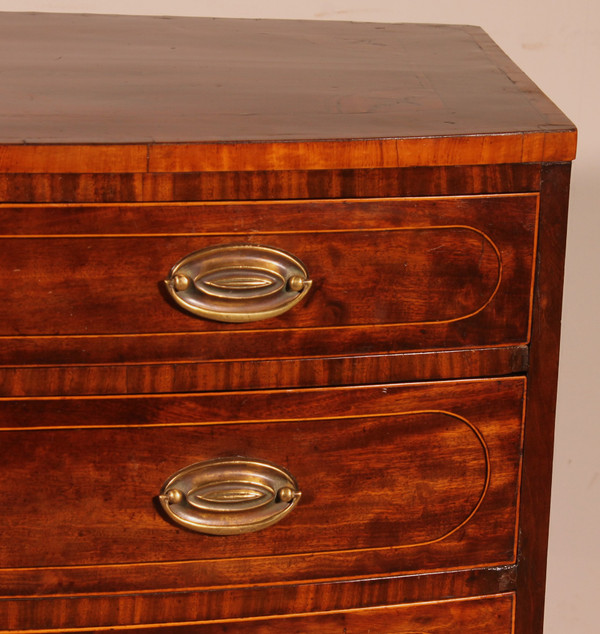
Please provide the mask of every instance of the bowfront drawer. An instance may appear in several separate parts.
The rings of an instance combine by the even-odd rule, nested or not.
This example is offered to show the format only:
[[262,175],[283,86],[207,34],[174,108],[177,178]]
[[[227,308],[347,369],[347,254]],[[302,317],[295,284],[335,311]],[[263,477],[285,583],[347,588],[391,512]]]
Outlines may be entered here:
[[408,350],[516,344],[528,341],[538,202],[537,194],[448,198],[124,206],[75,206],[2,208],[12,232],[0,238],[0,282],[7,293],[0,307],[0,336],[11,338],[11,347],[3,347],[0,362],[8,364],[36,363],[42,353],[46,363],[105,363],[183,360],[256,359],[370,353]]
[[[256,583],[408,572],[511,563],[515,557],[516,506],[519,485],[524,379],[505,379],[341,388],[144,397],[6,399],[0,402],[3,498],[19,501],[5,506],[0,558],[5,589],[16,574],[21,585],[15,592],[76,586],[80,592],[97,590],[95,582],[114,591],[193,585],[220,586],[234,579]],[[102,564],[101,582],[84,572],[88,567]],[[35,568],[44,568],[43,582]]]

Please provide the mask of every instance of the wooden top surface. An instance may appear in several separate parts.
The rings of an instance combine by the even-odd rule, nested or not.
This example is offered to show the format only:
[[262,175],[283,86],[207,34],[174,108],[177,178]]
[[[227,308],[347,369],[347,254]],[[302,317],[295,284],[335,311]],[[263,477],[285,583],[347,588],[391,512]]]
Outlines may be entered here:
[[[304,148],[308,140],[314,167],[355,167],[350,156],[360,152],[363,166],[401,166],[415,164],[456,164],[573,159],[575,147],[575,127],[477,27],[337,22],[49,14],[1,13],[0,22],[0,145],[55,145],[168,144],[154,149],[148,165],[146,149],[133,147],[132,169],[231,169],[232,161],[246,169],[273,167],[301,168],[309,159]],[[0,170],[9,171],[22,160],[31,169],[30,149],[0,148]],[[58,155],[80,153],[82,148],[62,148]],[[200,159],[194,144],[205,144],[205,158]],[[428,139],[415,155],[414,140]],[[96,155],[110,149],[95,147]],[[235,145],[222,152],[222,143]]]

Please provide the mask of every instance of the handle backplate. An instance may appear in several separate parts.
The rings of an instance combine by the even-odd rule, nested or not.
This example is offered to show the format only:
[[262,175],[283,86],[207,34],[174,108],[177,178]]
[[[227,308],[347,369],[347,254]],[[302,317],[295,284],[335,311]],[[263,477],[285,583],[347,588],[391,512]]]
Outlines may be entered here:
[[219,535],[231,535],[257,531],[272,525],[281,520],[297,505],[301,495],[294,477],[283,468],[268,462],[241,458],[218,458],[188,466],[174,474],[163,485],[159,497],[160,502],[167,515],[175,522],[197,532]]
[[192,314],[214,320],[225,322],[247,322],[260,320],[276,316],[289,310],[305,296],[312,283],[304,266],[298,258],[282,250],[270,247],[247,245],[222,245],[205,248],[186,256],[173,267],[165,283],[170,294],[179,305]]

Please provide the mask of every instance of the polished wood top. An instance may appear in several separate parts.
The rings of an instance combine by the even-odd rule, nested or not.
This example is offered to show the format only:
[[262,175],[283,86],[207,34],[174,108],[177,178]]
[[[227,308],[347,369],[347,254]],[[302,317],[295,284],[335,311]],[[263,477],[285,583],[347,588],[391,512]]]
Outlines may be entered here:
[[[155,148],[148,164],[145,147],[132,148],[128,171],[216,169],[245,169],[323,167],[354,167],[359,159],[362,167],[554,160],[571,160],[575,149],[575,127],[478,28],[461,26],[304,21],[4,13],[0,17],[0,145],[46,145],[179,144]],[[23,161],[34,172],[30,151],[0,150],[0,170],[13,171]],[[205,143],[201,159],[190,144]],[[80,150],[62,148],[62,155],[74,157]],[[52,169],[40,163],[38,171]],[[106,156],[99,163],[112,164]]]

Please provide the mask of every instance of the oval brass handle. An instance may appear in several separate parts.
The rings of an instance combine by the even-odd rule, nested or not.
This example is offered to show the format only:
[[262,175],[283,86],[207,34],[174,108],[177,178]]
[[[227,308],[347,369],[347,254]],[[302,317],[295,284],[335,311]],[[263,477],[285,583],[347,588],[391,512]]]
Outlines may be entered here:
[[171,270],[165,282],[169,293],[178,304],[190,313],[210,319],[225,322],[248,322],[269,318],[283,313],[299,302],[307,293],[312,283],[302,262],[294,256],[282,250],[258,245],[219,245],[197,251],[183,258]]
[[220,458],[190,465],[172,475],[164,484],[159,495],[160,502],[167,515],[175,522],[189,529],[202,533],[218,535],[232,535],[256,531],[274,524],[287,515],[297,504],[301,495],[294,477],[283,468],[268,462],[241,458]]

